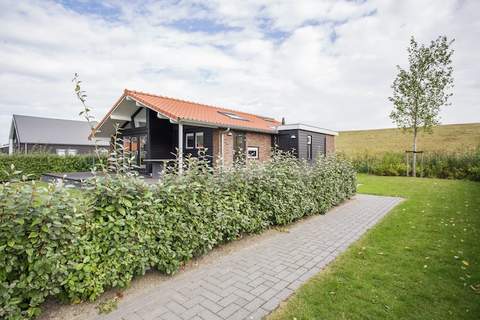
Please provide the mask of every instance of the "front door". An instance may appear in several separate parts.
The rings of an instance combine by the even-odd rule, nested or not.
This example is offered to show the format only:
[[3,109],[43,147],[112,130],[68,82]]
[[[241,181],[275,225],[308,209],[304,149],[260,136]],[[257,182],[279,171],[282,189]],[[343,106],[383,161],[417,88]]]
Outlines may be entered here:
[[246,137],[245,133],[241,132],[234,132],[233,140],[234,152],[234,163],[244,164],[246,160]]

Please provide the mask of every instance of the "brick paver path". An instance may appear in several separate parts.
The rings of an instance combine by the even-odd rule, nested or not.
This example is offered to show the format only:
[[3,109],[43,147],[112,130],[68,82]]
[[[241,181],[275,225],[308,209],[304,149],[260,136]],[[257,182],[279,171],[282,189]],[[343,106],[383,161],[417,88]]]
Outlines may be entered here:
[[402,199],[396,198],[365,195],[357,195],[351,200],[331,210],[325,215],[316,216],[292,226],[289,232],[282,232],[225,256],[210,264],[201,266],[197,269],[185,272],[162,283],[155,288],[119,305],[118,309],[105,316],[98,316],[98,319],[144,320],[149,319],[202,319],[206,320],[227,319],[260,319],[272,311],[296,289],[323,268],[378,221]]

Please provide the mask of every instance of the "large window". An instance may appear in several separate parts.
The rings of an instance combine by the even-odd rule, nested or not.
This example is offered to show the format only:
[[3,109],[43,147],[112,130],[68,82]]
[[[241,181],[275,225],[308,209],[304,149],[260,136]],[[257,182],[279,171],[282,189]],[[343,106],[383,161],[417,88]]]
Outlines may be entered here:
[[195,137],[195,146],[197,149],[204,148],[204,136],[203,132],[196,132]]
[[313,151],[312,146],[312,137],[313,136],[309,135],[307,137],[307,160],[312,160],[312,155]]
[[193,149],[195,144],[195,134],[193,133],[187,133],[186,136],[186,149]]

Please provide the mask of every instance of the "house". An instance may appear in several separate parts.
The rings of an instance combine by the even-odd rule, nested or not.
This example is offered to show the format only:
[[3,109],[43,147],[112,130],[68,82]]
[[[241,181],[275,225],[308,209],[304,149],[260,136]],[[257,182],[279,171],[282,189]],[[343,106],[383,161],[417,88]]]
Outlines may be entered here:
[[271,147],[276,146],[283,151],[291,151],[299,158],[311,161],[335,150],[334,137],[338,134],[333,131],[302,124],[283,125],[275,119],[243,112],[136,91],[125,90],[123,94],[99,123],[95,129],[95,137],[108,138],[115,134],[116,127],[120,128],[120,134],[124,148],[134,154],[136,163],[143,173],[155,175],[167,161],[173,160],[178,151],[178,159],[181,164],[185,155],[198,156],[201,149],[213,165],[231,166],[235,161],[265,161],[271,158]]
[[[53,153],[60,155],[72,155],[93,153],[95,149],[95,145],[94,141],[88,139],[91,129],[90,124],[85,121],[80,121],[48,118],[20,115],[14,114],[12,120],[9,136],[8,154],[19,153],[44,152]],[[99,147],[107,150],[109,145],[109,141],[98,141]]]

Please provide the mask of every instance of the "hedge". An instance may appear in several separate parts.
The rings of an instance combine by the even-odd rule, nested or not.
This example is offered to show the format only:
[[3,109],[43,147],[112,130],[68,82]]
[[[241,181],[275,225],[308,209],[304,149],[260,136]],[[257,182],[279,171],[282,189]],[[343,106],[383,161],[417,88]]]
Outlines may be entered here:
[[188,168],[183,175],[168,172],[158,184],[150,185],[129,174],[94,178],[91,186],[83,191],[72,192],[56,185],[40,186],[34,182],[11,182],[0,185],[0,317],[7,319],[25,319],[34,317],[41,312],[41,304],[49,295],[75,302],[95,299],[109,287],[126,287],[134,276],[144,274],[146,270],[155,269],[171,275],[185,262],[210,250],[216,246],[248,234],[257,233],[272,226],[287,224],[308,215],[321,214],[353,195],[356,189],[355,171],[347,161],[331,158],[323,159],[311,166],[285,155],[275,155],[272,161],[262,165],[251,165],[215,172],[201,160],[187,159]]
[[59,156],[55,154],[41,153],[33,153],[31,154],[15,154],[10,156],[5,154],[0,154],[0,181],[6,181],[7,177],[6,173],[13,163],[13,165],[24,174],[29,175],[32,179],[36,179],[40,178],[42,174],[47,173],[75,172],[90,171],[93,165],[98,161],[94,155]]
[[[476,150],[461,152],[424,152],[423,167],[421,161],[421,155],[417,155],[417,175],[425,177],[448,179],[466,179],[476,181],[480,181],[480,147]],[[406,158],[404,153],[395,153],[373,154],[364,153],[364,154],[345,156],[351,160],[357,172],[387,176],[405,176],[407,169]]]

